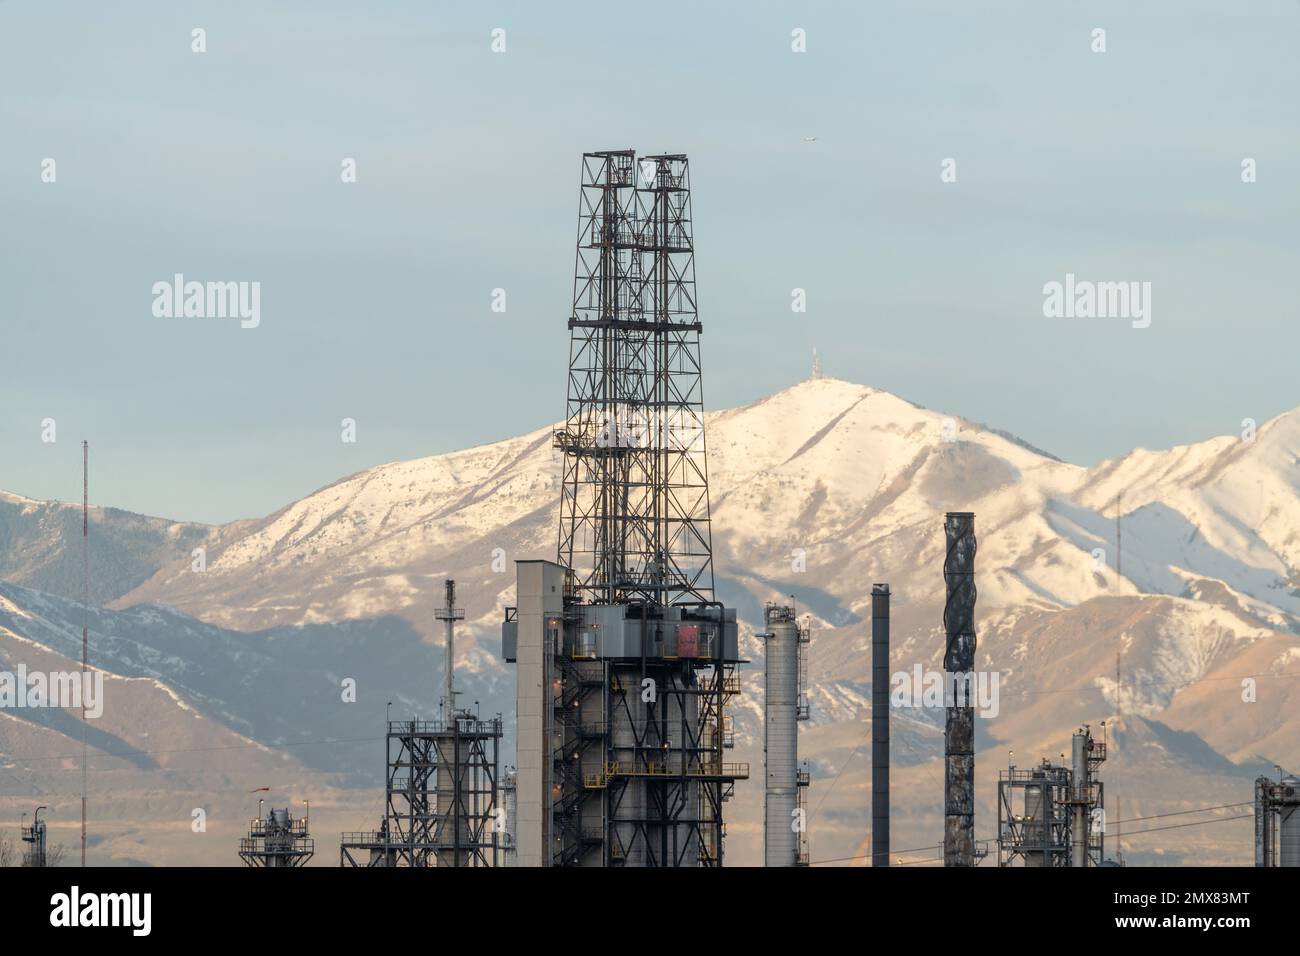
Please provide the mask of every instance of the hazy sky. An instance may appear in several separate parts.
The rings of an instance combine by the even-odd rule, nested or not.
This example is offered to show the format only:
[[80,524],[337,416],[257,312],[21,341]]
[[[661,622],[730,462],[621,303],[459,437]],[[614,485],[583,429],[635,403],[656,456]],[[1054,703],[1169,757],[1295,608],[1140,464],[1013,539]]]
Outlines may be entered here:
[[[691,155],[707,404],[713,409],[749,402],[807,377],[814,346],[828,373],[1007,430],[1084,465],[1130,449],[1196,441],[1300,405],[1300,325],[1297,302],[1300,207],[1300,4],[1296,2],[750,3],[51,3],[0,1],[0,488],[39,498],[80,499],[80,439],[92,441],[92,499],[136,511],[211,522],[264,514],[344,475],[378,463],[488,442],[542,426],[563,415],[580,153],[608,147]],[[261,322],[154,317],[152,285],[179,272],[191,279],[261,282]],[[1084,279],[1151,282],[1151,321],[1044,318],[1042,286],[1070,272]],[[358,182],[339,181],[344,157],[357,159]],[[357,420],[357,443],[340,441],[342,418]],[[490,311],[492,289],[506,289],[507,313]],[[792,289],[807,290],[807,313],[791,312]],[[1257,183],[1240,181],[1244,157],[1257,161]],[[191,52],[193,28],[206,29],[207,53]],[[957,182],[941,183],[941,162],[956,159]],[[807,53],[791,52],[793,29],[806,30]],[[44,418],[56,419],[57,442],[41,442]],[[491,51],[492,29],[505,29],[506,53]],[[1106,53],[1092,52],[1094,27],[1106,29]],[[56,160],[56,182],[42,183],[43,159]]]

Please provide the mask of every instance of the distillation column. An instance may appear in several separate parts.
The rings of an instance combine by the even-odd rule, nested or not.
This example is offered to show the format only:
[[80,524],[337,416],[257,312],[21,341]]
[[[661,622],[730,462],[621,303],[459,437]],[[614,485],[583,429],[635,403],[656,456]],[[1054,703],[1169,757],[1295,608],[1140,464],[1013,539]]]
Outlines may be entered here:
[[799,863],[799,841],[798,836],[799,784],[797,746],[798,721],[808,712],[801,706],[799,680],[799,660],[801,649],[801,636],[793,607],[769,605],[765,611],[766,632],[762,636],[765,642],[765,792],[764,865],[770,867],[790,867]]

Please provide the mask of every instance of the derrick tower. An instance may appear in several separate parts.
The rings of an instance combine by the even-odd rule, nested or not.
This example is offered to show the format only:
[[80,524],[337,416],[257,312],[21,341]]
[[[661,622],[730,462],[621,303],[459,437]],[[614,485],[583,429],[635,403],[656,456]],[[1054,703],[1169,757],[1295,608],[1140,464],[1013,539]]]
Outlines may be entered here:
[[519,865],[693,866],[722,864],[723,805],[749,767],[722,760],[732,738],[726,704],[738,690],[736,613],[713,599],[713,576],[688,159],[680,153],[638,157],[632,149],[583,155],[565,423],[554,435],[563,460],[557,561],[518,561],[518,607],[508,609],[503,631],[503,656],[518,664],[517,852]]
[[574,571],[576,594],[591,602],[612,604],[636,599],[659,605],[712,600],[713,577],[700,358],[688,161],[683,155],[649,156],[637,161],[633,150],[587,154],[583,158],[574,301],[568,324],[571,337],[566,424],[555,436],[564,458],[558,561]]

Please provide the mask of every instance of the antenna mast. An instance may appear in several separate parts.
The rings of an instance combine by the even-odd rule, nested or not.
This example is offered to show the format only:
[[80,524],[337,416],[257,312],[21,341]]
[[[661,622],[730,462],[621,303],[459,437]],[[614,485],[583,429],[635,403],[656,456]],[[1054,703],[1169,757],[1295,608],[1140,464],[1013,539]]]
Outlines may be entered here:
[[445,622],[445,683],[444,698],[445,716],[449,721],[453,718],[456,710],[455,703],[456,692],[454,688],[454,656],[455,652],[454,635],[455,621],[464,619],[464,610],[455,607],[455,581],[448,578],[445,582],[445,607],[436,609],[435,618]]
[[82,701],[81,714],[83,727],[82,738],[82,758],[81,762],[82,776],[80,850],[82,868],[86,866],[87,824],[87,749],[85,690],[88,673],[88,629],[89,607],[88,538],[88,442],[83,439],[83,637],[81,679],[82,683]]
[[[1122,492],[1116,492],[1116,536],[1117,544],[1116,551],[1117,593],[1122,589],[1122,553],[1121,538]],[[1122,717],[1122,698],[1121,665],[1123,645],[1123,631],[1119,635],[1116,656],[1116,700],[1117,716]],[[1117,862],[1123,865],[1122,826],[1120,802],[1117,792],[1115,800],[1116,824],[1116,835],[1115,842]]]

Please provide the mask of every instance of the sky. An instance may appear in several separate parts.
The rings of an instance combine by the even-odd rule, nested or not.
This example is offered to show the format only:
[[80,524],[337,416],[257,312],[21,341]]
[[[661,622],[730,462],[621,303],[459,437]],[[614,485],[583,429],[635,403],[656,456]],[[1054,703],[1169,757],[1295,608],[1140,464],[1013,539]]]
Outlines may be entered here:
[[[0,489],[36,498],[80,499],[80,440],[91,441],[93,502],[205,523],[265,515],[345,475],[379,464],[490,442],[541,427],[563,417],[581,153],[609,147],[690,154],[707,407],[750,403],[808,377],[815,348],[828,375],[887,390],[924,406],[995,426],[1076,464],[1233,433],[1298,405],[1300,198],[1299,2],[1184,2],[572,3],[0,2]],[[155,316],[154,284],[179,273],[192,280],[260,283],[260,321]],[[1045,317],[1043,286],[1070,275],[1093,281],[1150,282],[1150,320]],[[356,421],[356,442],[342,441],[342,420]],[[493,312],[493,289],[505,289],[505,312]],[[806,312],[792,311],[794,289],[805,290]],[[356,182],[341,181],[346,159],[356,161]],[[205,30],[206,52],[194,52],[194,29]]]

